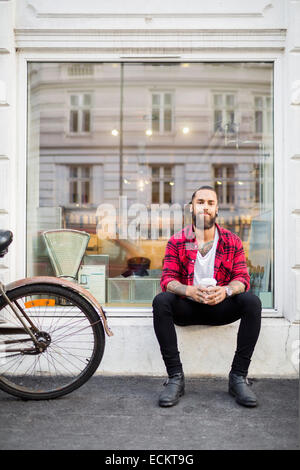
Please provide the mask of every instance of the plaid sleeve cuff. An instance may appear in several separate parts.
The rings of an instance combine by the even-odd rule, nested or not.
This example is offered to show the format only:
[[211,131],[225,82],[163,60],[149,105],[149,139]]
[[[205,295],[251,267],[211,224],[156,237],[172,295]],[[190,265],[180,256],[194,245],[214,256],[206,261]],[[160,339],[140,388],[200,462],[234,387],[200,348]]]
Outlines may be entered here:
[[169,282],[173,281],[177,281],[180,282],[180,280],[173,277],[164,277],[162,276],[160,283],[161,288],[164,293],[167,289],[167,286]]

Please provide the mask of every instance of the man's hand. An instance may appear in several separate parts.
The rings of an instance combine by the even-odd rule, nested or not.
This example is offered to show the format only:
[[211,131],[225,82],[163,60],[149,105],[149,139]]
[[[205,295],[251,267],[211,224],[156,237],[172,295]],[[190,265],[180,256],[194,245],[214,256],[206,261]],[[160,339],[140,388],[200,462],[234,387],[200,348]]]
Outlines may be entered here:
[[222,302],[226,297],[226,291],[224,286],[210,286],[206,288],[207,292],[206,299],[205,303],[208,305],[216,305]]
[[200,285],[196,286],[188,286],[186,290],[186,296],[193,298],[197,302],[206,304],[212,306],[222,302],[226,297],[226,291],[224,286],[215,286],[203,287]]
[[209,292],[207,287],[203,287],[200,285],[196,285],[198,286],[192,285],[194,286],[187,286],[186,292],[186,296],[191,298],[195,301],[201,303],[207,303],[207,297],[209,293]]
[[[200,285],[194,286],[195,285],[190,286],[181,284],[179,281],[170,281],[167,286],[167,291],[172,292],[178,295],[192,298],[196,302],[202,303],[213,306],[218,304],[222,302],[226,297],[226,293],[225,286],[214,286],[204,287]],[[230,286],[232,291],[232,295],[236,295],[245,291],[245,285],[238,281],[233,281],[227,286]]]

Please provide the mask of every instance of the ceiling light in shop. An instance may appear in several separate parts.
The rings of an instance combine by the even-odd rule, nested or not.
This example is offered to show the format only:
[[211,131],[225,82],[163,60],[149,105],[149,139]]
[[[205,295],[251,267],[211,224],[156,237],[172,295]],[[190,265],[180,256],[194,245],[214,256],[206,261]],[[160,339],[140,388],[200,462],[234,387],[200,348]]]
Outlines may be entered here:
[[139,191],[144,191],[144,180],[139,180],[138,183],[138,187]]

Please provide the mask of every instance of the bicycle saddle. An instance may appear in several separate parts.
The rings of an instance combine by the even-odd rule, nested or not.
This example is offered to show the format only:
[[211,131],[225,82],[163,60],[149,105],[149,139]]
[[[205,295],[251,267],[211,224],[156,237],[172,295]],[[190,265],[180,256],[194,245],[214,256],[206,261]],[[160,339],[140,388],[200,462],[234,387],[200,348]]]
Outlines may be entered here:
[[10,231],[0,230],[0,257],[2,257],[7,253],[8,249],[8,247],[11,243],[13,239],[13,233]]

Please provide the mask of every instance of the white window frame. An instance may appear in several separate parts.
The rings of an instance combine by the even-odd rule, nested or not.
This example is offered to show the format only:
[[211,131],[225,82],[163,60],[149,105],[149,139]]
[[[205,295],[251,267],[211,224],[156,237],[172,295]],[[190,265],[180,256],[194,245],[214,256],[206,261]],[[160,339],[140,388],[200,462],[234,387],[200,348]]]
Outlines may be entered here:
[[[88,91],[76,92],[68,92],[68,128],[67,135],[72,135],[77,136],[84,135],[88,135],[91,133],[92,121],[92,93]],[[78,131],[71,130],[71,115],[72,111],[77,111],[78,127]],[[83,130],[84,121],[83,114],[84,116],[84,111],[89,111],[89,130]],[[85,106],[84,102],[84,95],[90,96],[90,104]],[[78,105],[72,105],[71,101],[73,96],[78,98]]]
[[[237,197],[235,184],[236,166],[235,164],[229,163],[228,164],[224,163],[225,164],[213,164],[212,167],[212,178],[214,182],[214,185],[220,178],[222,185],[221,183],[222,189],[223,201],[222,203],[219,199],[219,205],[220,209],[227,209],[231,208],[235,203],[236,205],[236,195]],[[234,192],[233,199],[234,199],[232,203],[226,201],[227,199],[227,184],[228,182],[232,182],[234,186]],[[227,173],[226,168],[231,167],[233,168],[234,176],[232,181],[228,178],[227,177]],[[216,177],[215,174],[215,168],[218,167],[222,169],[222,176],[220,177]]]
[[[99,157],[90,157],[79,155],[66,156],[60,155],[53,158],[56,168],[56,181],[58,185],[57,192],[57,198],[56,202],[57,206],[62,206],[67,209],[72,209],[78,207],[76,204],[69,203],[69,183],[70,167],[72,166],[81,167],[86,166],[90,168],[90,202],[79,207],[91,208],[97,208],[98,205],[103,202],[103,162],[99,162]],[[93,184],[96,180],[97,184]],[[76,158],[76,163],[73,162]]]
[[[92,197],[92,169],[89,165],[82,164],[78,165],[69,165],[68,186],[69,187],[68,196],[69,201],[68,204],[70,206],[81,207],[85,207],[89,206],[93,204]],[[89,201],[85,203],[81,202],[82,196],[82,184],[88,181],[89,183]],[[78,203],[71,201],[71,183],[77,182],[78,188]],[[76,177],[71,175],[71,168],[76,168],[78,173]],[[83,169],[88,167],[89,173],[88,177],[82,175]]]
[[[173,182],[173,185],[171,185],[171,204],[173,203],[174,195],[173,187],[175,183],[174,180],[174,165],[166,165],[168,164],[157,165],[153,164],[155,165],[151,165],[151,202],[153,205],[152,194],[153,182],[158,182],[159,184],[159,200],[156,204],[163,204],[168,202],[164,200],[164,184],[165,182],[169,182],[169,183]],[[152,169],[154,168],[158,168],[159,170],[159,174],[158,178],[153,178],[153,174]],[[165,170],[167,167],[171,169],[171,175],[169,176],[165,176]]]
[[[253,133],[259,135],[264,135],[269,136],[271,135],[273,130],[272,127],[272,114],[269,120],[268,113],[272,113],[272,97],[271,95],[263,95],[255,94],[253,98],[254,98],[254,101],[253,105],[254,109],[254,113],[253,122],[254,122]],[[262,113],[262,131],[256,130],[256,113],[257,111]],[[262,106],[256,106],[255,102],[257,98],[262,100]],[[268,106],[268,100],[270,100],[271,106]]]
[[[287,253],[283,248],[284,242],[285,228],[289,222],[288,202],[284,196],[284,186],[281,181],[284,173],[285,148],[283,144],[284,135],[283,110],[283,68],[284,60],[283,53],[275,49],[268,52],[258,49],[243,51],[236,49],[229,52],[204,50],[200,52],[181,53],[179,62],[210,62],[224,63],[229,62],[274,62],[274,128],[276,132],[274,136],[274,224],[276,228],[274,235],[274,308],[262,310],[263,317],[281,317],[294,308],[295,299],[287,298],[284,294],[287,290],[290,277],[290,267],[286,261]],[[75,54],[62,49],[54,52],[42,51],[23,50],[18,53],[17,101],[16,110],[17,121],[16,126],[17,143],[16,164],[19,169],[16,180],[17,190],[14,203],[16,210],[10,226],[15,234],[15,250],[11,265],[10,274],[12,279],[19,279],[26,276],[26,232],[26,191],[27,183],[26,176],[27,148],[27,89],[28,85],[27,68],[27,62],[84,62],[119,61],[130,62],[130,58],[123,59],[117,58],[112,52],[101,56],[99,52],[89,53],[81,49]],[[152,317],[152,307],[128,307],[115,307],[109,309],[108,314],[122,317],[127,314],[131,316],[147,316]],[[165,58],[161,57],[156,59],[151,58],[152,63],[154,59],[160,62],[174,62],[174,58]]]
[[[171,135],[174,131],[174,92],[167,90],[151,90],[151,129],[153,134],[166,135]],[[165,109],[171,109],[171,130],[164,130],[165,125],[165,121],[164,114]],[[157,130],[153,129],[153,109],[159,109],[159,129]],[[153,105],[153,95],[157,95],[160,97],[160,101],[159,105]],[[171,105],[165,105],[165,95],[171,94]]]
[[[212,121],[213,125],[213,132],[220,132],[224,134],[226,133],[231,134],[237,132],[237,129],[231,129],[228,125],[228,113],[233,112],[234,114],[234,118],[233,123],[237,124],[237,96],[236,92],[231,91],[227,91],[221,90],[223,91],[212,91],[212,101],[213,117]],[[222,116],[222,124],[221,129],[216,129],[215,114],[216,110],[217,111],[221,112]],[[227,105],[227,96],[233,96],[234,102],[232,106]],[[215,96],[219,96],[217,95],[221,96],[221,104],[219,105],[215,104]]]

